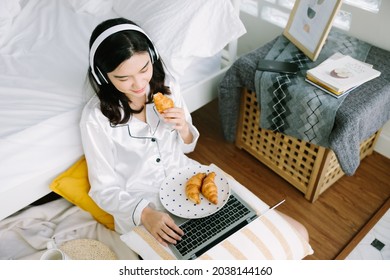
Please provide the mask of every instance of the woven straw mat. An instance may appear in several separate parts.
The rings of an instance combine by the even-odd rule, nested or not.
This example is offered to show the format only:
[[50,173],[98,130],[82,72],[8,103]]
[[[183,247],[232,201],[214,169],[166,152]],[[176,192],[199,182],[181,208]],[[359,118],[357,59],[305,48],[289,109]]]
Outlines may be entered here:
[[107,246],[101,242],[96,240],[90,239],[77,239],[64,242],[59,248],[73,260],[116,260],[117,258],[116,254]]

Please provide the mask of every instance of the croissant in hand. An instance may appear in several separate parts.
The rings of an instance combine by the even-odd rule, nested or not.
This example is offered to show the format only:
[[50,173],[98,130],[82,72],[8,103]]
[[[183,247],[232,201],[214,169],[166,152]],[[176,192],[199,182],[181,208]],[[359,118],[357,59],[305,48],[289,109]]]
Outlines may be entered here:
[[217,204],[218,202],[218,190],[216,185],[214,181],[216,175],[215,172],[211,172],[204,178],[203,183],[201,187],[201,192],[206,199],[207,199],[214,204]]
[[203,180],[206,176],[206,174],[204,173],[198,173],[193,176],[186,182],[185,191],[187,198],[193,202],[197,204],[200,204],[200,191],[203,181]]
[[164,95],[160,92],[157,93],[153,95],[153,103],[154,101],[157,110],[160,114],[166,110],[167,109],[174,107],[174,103],[173,100],[168,97]]

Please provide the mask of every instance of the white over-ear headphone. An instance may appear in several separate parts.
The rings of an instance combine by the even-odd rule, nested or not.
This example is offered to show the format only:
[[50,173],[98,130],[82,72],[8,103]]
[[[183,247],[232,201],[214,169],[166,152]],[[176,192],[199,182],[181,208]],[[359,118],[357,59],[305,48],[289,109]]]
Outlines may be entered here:
[[[103,32],[96,38],[91,47],[90,51],[89,60],[92,74],[97,83],[101,86],[102,82],[99,78],[99,74],[104,82],[108,84],[108,82],[104,75],[99,68],[94,66],[94,57],[97,50],[100,44],[107,38],[111,35],[118,32],[126,30],[130,30],[137,31],[145,35],[148,40],[149,46],[149,54],[151,58],[152,64],[159,59],[159,55],[152,41],[148,35],[138,26],[133,24],[120,24],[109,28]],[[98,74],[96,73],[95,68],[100,73]]]

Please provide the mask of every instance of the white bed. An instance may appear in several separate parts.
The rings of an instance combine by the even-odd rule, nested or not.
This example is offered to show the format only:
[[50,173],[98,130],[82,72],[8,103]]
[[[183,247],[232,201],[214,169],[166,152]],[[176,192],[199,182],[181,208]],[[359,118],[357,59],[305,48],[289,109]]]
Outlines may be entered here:
[[93,28],[99,23],[108,18],[123,16],[133,20],[141,25],[152,38],[169,70],[181,83],[182,91],[191,112],[215,98],[217,85],[226,69],[222,67],[222,49],[231,41],[234,50],[236,39],[246,31],[230,1],[217,0],[183,1],[170,0],[166,1],[106,0],[93,1],[87,0],[0,0],[0,15],[0,141],[0,220],[49,193],[49,184],[58,174],[66,169],[83,154],[79,137],[78,123],[81,110],[90,94],[85,82],[88,60],[88,41]]

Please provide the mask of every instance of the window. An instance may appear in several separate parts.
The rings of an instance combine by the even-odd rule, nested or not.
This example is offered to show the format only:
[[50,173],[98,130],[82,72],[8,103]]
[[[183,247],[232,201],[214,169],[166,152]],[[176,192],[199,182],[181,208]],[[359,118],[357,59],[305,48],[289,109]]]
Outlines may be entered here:
[[342,3],[353,6],[369,11],[369,12],[378,13],[380,8],[381,2],[381,0],[344,0],[344,2]]
[[[262,19],[282,28],[286,26],[291,10],[294,6],[295,0],[241,0],[240,6],[240,10],[255,17],[260,17]],[[348,5],[356,7],[372,13],[378,13],[381,5],[381,0],[344,0],[342,5]],[[352,22],[352,14],[341,9],[335,19],[333,25],[337,28],[347,31],[349,30]]]

